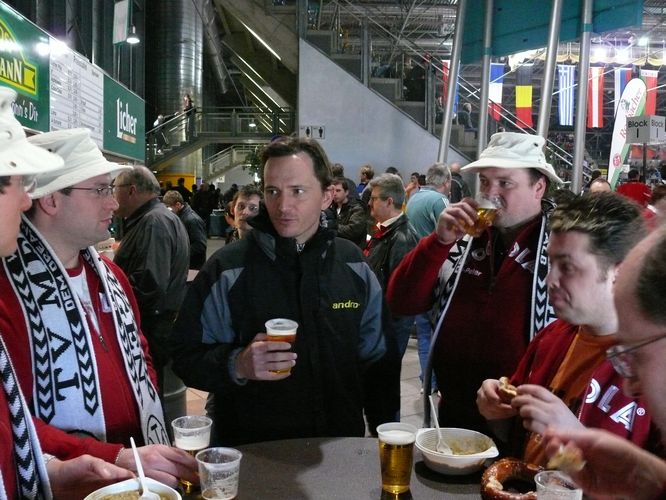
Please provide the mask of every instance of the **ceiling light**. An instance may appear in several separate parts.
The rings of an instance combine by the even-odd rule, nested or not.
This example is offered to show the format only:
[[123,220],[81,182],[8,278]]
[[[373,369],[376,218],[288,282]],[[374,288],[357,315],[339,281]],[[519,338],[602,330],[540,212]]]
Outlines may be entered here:
[[257,125],[256,124],[254,121],[255,120],[251,120],[249,124],[249,127],[252,128],[256,128]]
[[135,26],[131,26],[131,31],[126,40],[127,43],[132,45],[140,43],[140,40],[137,34],[136,35],[136,30]]
[[643,36],[639,38],[638,43],[639,46],[647,46],[649,41],[648,37],[644,36]]

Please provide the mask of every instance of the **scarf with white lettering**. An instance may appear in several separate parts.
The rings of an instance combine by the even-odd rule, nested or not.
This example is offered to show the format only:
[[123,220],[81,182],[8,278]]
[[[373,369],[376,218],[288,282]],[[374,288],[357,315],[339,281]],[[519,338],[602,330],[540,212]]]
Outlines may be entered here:
[[[8,278],[21,305],[30,340],[33,368],[33,402],[34,414],[49,424],[68,432],[91,436],[102,441],[106,441],[106,429],[99,378],[91,334],[82,304],[72,289],[68,275],[52,249],[31,223],[24,216],[18,240],[18,252],[2,261]],[[150,379],[139,338],[139,329],[127,296],[115,276],[92,246],[80,253],[95,272],[101,283],[100,297],[112,313],[115,331],[103,334],[115,333],[120,348],[127,376],[139,409],[143,436],[145,444],[169,444],[158,394]]]
[[[530,315],[530,326],[527,340],[531,341],[539,331],[556,319],[554,312],[548,301],[546,278],[548,271],[548,260],[546,252],[549,237],[548,228],[548,215],[555,207],[548,203],[545,207],[541,218],[534,262],[531,296]],[[435,290],[435,305],[432,312],[433,336],[431,340],[431,346],[435,345],[445,317],[453,298],[471,249],[473,237],[466,235],[452,246],[446,259],[440,269]],[[430,384],[430,376],[434,349],[431,348],[428,359],[428,367],[424,381],[424,391],[425,395],[429,394]],[[530,247],[524,241],[520,241],[520,234],[513,247],[520,248]],[[424,403],[426,418],[425,422],[429,424],[430,412],[429,405]],[[505,259],[514,258],[510,254]]]
[[[11,361],[8,356],[4,342],[0,336],[0,379],[9,409],[9,414],[12,428],[14,461],[16,469],[17,489],[21,499],[38,500],[51,498],[48,476],[31,414],[19,386]],[[0,500],[7,500],[8,496],[4,488],[4,482],[0,472]]]

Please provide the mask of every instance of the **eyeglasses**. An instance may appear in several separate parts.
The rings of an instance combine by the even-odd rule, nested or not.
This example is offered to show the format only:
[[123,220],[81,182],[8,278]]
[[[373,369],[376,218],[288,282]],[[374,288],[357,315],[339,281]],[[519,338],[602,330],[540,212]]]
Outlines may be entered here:
[[108,185],[109,186],[104,186],[96,188],[81,188],[71,187],[68,189],[75,190],[79,190],[86,191],[95,192],[98,197],[103,198],[111,196],[113,194],[114,186]]
[[624,378],[631,379],[636,376],[633,366],[635,355],[635,351],[645,346],[660,340],[666,338],[666,333],[631,346],[627,346],[619,344],[607,349],[606,354],[607,358],[611,363],[617,373]]

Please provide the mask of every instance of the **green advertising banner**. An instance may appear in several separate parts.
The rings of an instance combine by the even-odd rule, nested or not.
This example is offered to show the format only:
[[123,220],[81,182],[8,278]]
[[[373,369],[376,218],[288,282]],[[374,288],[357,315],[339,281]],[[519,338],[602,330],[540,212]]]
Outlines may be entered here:
[[104,79],[104,137],[103,142],[105,150],[112,151],[120,155],[144,161],[145,157],[145,126],[144,122],[145,104],[143,100],[106,75]]
[[106,152],[143,162],[145,158],[144,101],[139,97],[111,78],[101,69],[76,52],[29,21],[0,0],[0,84],[17,90],[18,96],[13,108],[14,113],[24,127],[41,132],[81,127],[89,129],[93,140]]
[[30,22],[21,16],[5,4],[0,1],[0,85],[10,87],[17,91],[18,96],[13,108],[14,113],[23,126],[38,131],[48,131],[50,111],[49,104],[49,36]]

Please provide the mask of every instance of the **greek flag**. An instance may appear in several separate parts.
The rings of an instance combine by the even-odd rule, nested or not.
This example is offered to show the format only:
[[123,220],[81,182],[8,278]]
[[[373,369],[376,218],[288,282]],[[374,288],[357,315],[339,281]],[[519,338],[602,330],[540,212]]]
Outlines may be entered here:
[[560,64],[558,68],[559,85],[558,98],[559,124],[562,126],[574,126],[574,104],[575,94],[574,96],[576,66]]

